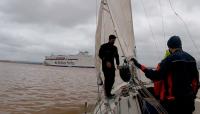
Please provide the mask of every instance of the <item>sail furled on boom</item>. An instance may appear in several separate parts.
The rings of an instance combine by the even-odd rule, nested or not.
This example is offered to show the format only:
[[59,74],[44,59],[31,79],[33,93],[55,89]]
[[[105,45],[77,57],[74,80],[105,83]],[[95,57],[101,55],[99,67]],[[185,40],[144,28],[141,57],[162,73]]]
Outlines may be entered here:
[[96,73],[100,73],[101,62],[98,56],[98,52],[101,44],[108,42],[109,35],[112,34],[116,35],[117,37],[115,45],[117,46],[121,61],[122,56],[127,57],[135,57],[135,45],[133,29],[132,12],[131,4],[131,0],[101,0],[99,12],[98,16],[98,20],[96,34],[95,56],[96,60],[96,66],[97,70],[100,70]]

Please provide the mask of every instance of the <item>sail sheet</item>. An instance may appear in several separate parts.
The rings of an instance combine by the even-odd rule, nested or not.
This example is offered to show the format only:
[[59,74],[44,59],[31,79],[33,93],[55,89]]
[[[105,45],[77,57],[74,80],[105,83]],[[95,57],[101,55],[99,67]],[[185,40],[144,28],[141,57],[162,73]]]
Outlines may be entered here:
[[135,56],[135,45],[133,29],[132,14],[131,1],[129,0],[101,0],[99,12],[98,19],[96,34],[95,53],[96,63],[97,75],[100,75],[101,62],[98,56],[98,52],[101,44],[108,42],[109,36],[111,34],[113,34],[117,36],[117,38],[115,44],[117,46],[120,57],[121,62],[123,58],[122,56],[127,57],[131,57]]

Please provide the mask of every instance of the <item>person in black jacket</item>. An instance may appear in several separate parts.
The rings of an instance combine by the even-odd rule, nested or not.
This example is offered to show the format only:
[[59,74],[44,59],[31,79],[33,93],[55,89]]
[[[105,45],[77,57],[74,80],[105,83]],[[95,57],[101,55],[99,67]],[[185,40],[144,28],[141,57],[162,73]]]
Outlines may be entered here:
[[199,85],[199,73],[196,65],[196,61],[191,55],[187,53],[182,50],[182,44],[180,39],[179,36],[172,36],[168,41],[167,43],[169,50],[171,54],[159,63],[160,67],[160,68],[156,70],[148,69],[144,66],[142,65],[134,58],[131,59],[134,63],[136,67],[140,68],[145,74],[146,77],[152,80],[163,80],[165,86],[164,90],[165,98],[161,103],[166,110],[167,110],[169,114],[192,114],[192,113],[195,109],[195,101],[196,95],[198,91]]
[[114,83],[115,79],[115,68],[114,59],[116,59],[117,68],[119,68],[119,56],[118,51],[116,46],[114,46],[115,40],[116,40],[116,36],[114,35],[110,35],[109,38],[109,42],[102,45],[101,46],[99,52],[99,57],[101,58],[102,62],[102,68],[104,75],[105,78],[104,83],[105,93],[106,97],[110,98],[114,96],[115,95],[111,94],[112,87]]

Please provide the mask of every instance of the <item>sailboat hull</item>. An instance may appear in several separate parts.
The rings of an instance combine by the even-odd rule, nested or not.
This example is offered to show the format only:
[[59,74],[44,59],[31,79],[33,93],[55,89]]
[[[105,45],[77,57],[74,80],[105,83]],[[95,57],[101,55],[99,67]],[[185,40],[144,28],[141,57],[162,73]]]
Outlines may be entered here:
[[133,92],[129,92],[129,95],[125,96],[127,95],[123,96],[121,93],[124,87],[128,85],[123,86],[125,85],[121,85],[116,88],[118,88],[115,92],[115,90],[112,92],[116,94],[116,97],[111,99],[109,99],[105,98],[100,101],[96,107],[93,114],[141,114],[140,105],[138,99],[137,92],[131,91]]

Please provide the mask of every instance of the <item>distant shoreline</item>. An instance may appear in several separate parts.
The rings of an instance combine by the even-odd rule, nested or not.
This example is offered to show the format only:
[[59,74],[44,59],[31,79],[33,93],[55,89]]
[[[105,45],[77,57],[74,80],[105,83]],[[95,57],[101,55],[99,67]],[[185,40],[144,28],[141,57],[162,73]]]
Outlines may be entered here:
[[[19,61],[5,60],[0,60],[0,62],[11,63],[24,64],[28,64],[39,65],[43,65],[43,63],[41,62],[33,62],[23,61]],[[200,69],[200,64],[197,65],[198,69],[199,71]],[[156,69],[153,67],[148,67],[148,68],[152,69]]]
[[34,62],[22,61],[18,61],[4,60],[0,60],[0,62],[11,63],[25,64],[32,64],[39,65],[43,65],[43,63],[39,62]]

